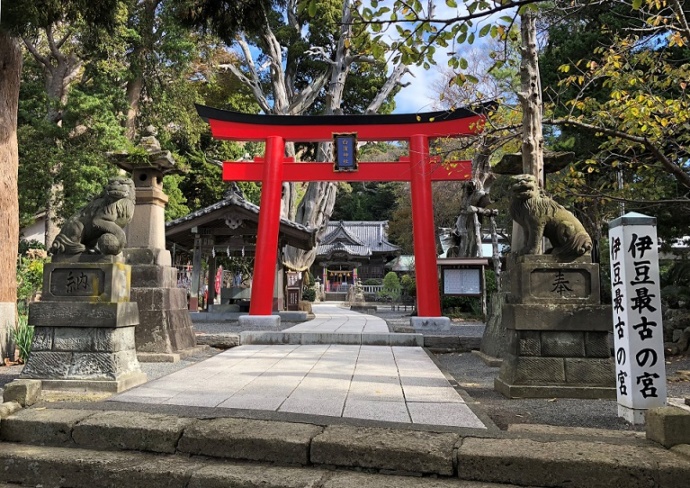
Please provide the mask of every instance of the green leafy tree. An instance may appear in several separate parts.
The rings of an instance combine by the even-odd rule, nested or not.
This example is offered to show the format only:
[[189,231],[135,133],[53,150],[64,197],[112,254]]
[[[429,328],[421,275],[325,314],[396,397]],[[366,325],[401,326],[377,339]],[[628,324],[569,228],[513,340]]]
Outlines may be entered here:
[[3,308],[3,323],[0,323],[0,357],[7,357],[7,330],[14,325],[15,318],[16,286],[16,259],[19,230],[18,185],[17,114],[22,63],[20,36],[30,33],[36,26],[48,24],[61,19],[71,20],[79,17],[94,25],[107,25],[113,22],[114,13],[119,2],[115,0],[107,0],[96,2],[81,0],[71,0],[60,2],[46,2],[20,0],[4,3],[0,20],[0,168],[3,191],[0,200],[0,234],[4,235],[5,243],[0,251],[0,302]]
[[384,277],[383,282],[383,289],[379,292],[379,296],[385,298],[389,299],[392,301],[398,301],[400,297],[401,289],[400,279],[396,273],[391,271],[387,273]]
[[566,64],[560,63],[552,85],[555,92],[567,94],[549,122],[563,127],[564,139],[577,150],[584,148],[582,159],[560,183],[559,189],[568,193],[590,211],[598,210],[605,221],[623,211],[635,210],[658,216],[660,235],[668,238],[687,234],[686,219],[678,217],[690,213],[690,200],[686,197],[690,184],[690,173],[686,164],[688,138],[686,129],[690,115],[690,105],[685,84],[690,68],[688,60],[690,32],[687,28],[687,11],[674,1],[661,9],[655,2],[635,2],[632,17],[628,8],[614,9],[609,13],[605,32],[599,35],[604,39],[583,52],[576,50]]
[[[371,113],[391,108],[390,98],[406,70],[400,63],[389,72],[382,47],[373,43],[365,30],[355,30],[356,9],[360,4],[351,0],[331,0],[320,2],[291,1],[284,3],[264,2],[240,21],[234,16],[235,2],[216,0],[189,0],[188,20],[198,25],[205,25],[237,51],[241,62],[238,66],[231,63],[226,66],[252,93],[262,111],[273,114],[336,113]],[[285,216],[307,226],[324,229],[334,205],[336,185],[327,183],[309,183],[304,191],[296,184],[286,184],[283,192]],[[288,247],[284,257],[285,265],[296,270],[308,269],[315,257],[316,249],[306,252]],[[312,159],[322,161],[330,160],[330,145],[323,144],[315,151],[309,148],[287,149],[293,154],[313,154]],[[239,35],[234,35],[239,26]]]

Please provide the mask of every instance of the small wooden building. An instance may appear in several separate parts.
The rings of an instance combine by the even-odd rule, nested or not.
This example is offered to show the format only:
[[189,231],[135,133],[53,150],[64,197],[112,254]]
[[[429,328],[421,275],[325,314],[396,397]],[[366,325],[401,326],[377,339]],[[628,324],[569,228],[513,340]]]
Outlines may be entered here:
[[[173,263],[181,252],[192,257],[193,268],[190,287],[190,310],[197,311],[199,290],[204,290],[204,285],[199,283],[202,259],[208,262],[208,294],[207,303],[213,303],[216,295],[215,287],[217,266],[217,256],[224,255],[231,257],[253,257],[255,252],[259,211],[259,206],[246,201],[237,187],[226,192],[223,200],[209,206],[191,213],[184,217],[166,223],[166,242],[173,255]],[[288,245],[306,250],[311,249],[316,246],[315,231],[286,219],[281,219],[279,233],[279,250]],[[273,310],[283,310],[285,306],[284,275],[278,248],[276,252],[277,264],[273,300]],[[221,290],[221,297],[225,300],[250,298],[250,287],[245,285]]]

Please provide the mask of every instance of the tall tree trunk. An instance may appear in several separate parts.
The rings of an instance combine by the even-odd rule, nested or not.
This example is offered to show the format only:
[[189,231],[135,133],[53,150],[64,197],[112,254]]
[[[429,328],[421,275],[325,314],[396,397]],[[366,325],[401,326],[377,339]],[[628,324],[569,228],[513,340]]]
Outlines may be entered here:
[[126,97],[128,105],[127,113],[125,123],[125,133],[128,139],[132,141],[136,138],[136,126],[137,120],[140,110],[140,104],[142,95],[144,88],[144,70],[147,61],[145,56],[152,50],[156,35],[155,27],[156,11],[162,0],[144,0],[140,7],[141,11],[139,17],[138,32],[141,40],[135,46],[130,57],[130,68],[132,72],[132,77],[128,82],[126,88]]
[[490,203],[489,194],[491,186],[495,178],[490,165],[491,145],[489,141],[482,141],[478,151],[472,161],[472,179],[464,183],[464,190],[461,195],[461,212],[456,221],[455,234],[458,238],[457,255],[461,257],[474,257],[479,256],[481,242],[477,240],[477,235],[481,235],[481,230],[477,228],[475,214],[481,216],[485,207]]
[[[340,114],[346,80],[351,71],[352,62],[357,61],[357,57],[352,55],[350,48],[353,30],[352,0],[346,0],[343,5],[338,42],[332,62],[326,98],[326,114]],[[313,182],[308,185],[306,193],[295,213],[295,220],[304,225],[317,229],[317,240],[325,231],[327,225],[334,206],[337,192],[337,185],[332,182]],[[398,64],[367,108],[365,112],[369,114],[377,112],[404,75],[408,72],[405,66]],[[300,271],[308,269],[316,258],[317,247],[307,252],[287,245],[283,254],[283,263],[288,268]],[[328,161],[332,159],[332,143],[319,143],[316,161]]]
[[[522,126],[522,151],[523,173],[535,176],[540,186],[544,187],[543,135],[542,130],[542,98],[538,59],[536,28],[536,13],[526,7],[521,15],[521,64],[520,68],[521,86],[518,96],[521,103],[523,113]],[[525,237],[522,229],[517,223],[513,222],[511,249],[523,249]],[[537,253],[541,253],[541,245]]]
[[8,357],[9,328],[14,327],[16,319],[16,300],[17,296],[16,267],[19,233],[18,180],[17,114],[22,60],[22,54],[18,39],[12,37],[5,31],[0,28],[0,240],[1,244],[0,249],[0,360]]
[[[341,28],[326,99],[326,107],[325,114],[329,115],[341,113],[341,106],[344,94],[345,83],[350,72],[352,60],[350,56],[349,42],[352,36],[352,18],[351,5],[349,1],[344,1]],[[334,206],[337,192],[337,185],[332,182],[312,182],[308,184],[306,192],[296,211],[295,220],[305,226],[318,229],[316,233],[320,236],[325,230]],[[283,262],[289,268],[299,271],[307,270],[315,260],[318,246],[310,250],[306,251],[289,246],[285,247],[283,255]],[[328,161],[332,159],[332,143],[319,143],[316,161]]]
[[543,141],[542,126],[542,99],[536,32],[536,13],[529,9],[525,9],[521,16],[521,37],[522,41],[520,74],[521,78],[521,88],[518,94],[522,107],[523,114],[522,147],[523,173],[535,175],[541,187],[544,183]]
[[[125,136],[131,141],[135,140],[136,132],[136,121],[139,113],[141,96],[143,91],[144,82],[143,77],[143,73],[139,72],[127,83],[126,90],[126,97],[128,106],[125,123]],[[136,56],[136,49],[132,56]]]

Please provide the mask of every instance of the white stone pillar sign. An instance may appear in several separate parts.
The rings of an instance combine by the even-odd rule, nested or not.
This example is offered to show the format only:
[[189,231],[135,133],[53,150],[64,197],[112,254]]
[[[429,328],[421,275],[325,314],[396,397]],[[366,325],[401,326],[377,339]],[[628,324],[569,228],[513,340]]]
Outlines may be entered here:
[[609,230],[614,337],[618,415],[634,424],[644,423],[645,410],[653,407],[662,406],[666,403],[666,382],[657,244],[656,218],[632,212],[610,221]]

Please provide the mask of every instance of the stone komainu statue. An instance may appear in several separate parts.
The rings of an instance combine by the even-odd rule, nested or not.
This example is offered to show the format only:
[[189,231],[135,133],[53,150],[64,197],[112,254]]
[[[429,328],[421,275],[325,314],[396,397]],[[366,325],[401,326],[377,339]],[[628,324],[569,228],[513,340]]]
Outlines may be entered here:
[[132,219],[135,206],[135,187],[133,182],[130,178],[122,177],[111,178],[101,194],[90,202],[66,222],[51,246],[50,251],[51,255],[74,255],[84,253],[110,255],[116,255],[123,251],[126,244],[126,237],[123,229]]
[[513,183],[511,187],[512,197],[510,208],[511,217],[522,227],[525,235],[525,246],[517,251],[517,255],[530,254],[538,254],[541,248],[542,237],[547,237],[554,248],[550,251],[559,261],[571,261],[580,256],[590,253],[592,246],[592,240],[580,222],[572,213],[556,202],[539,188],[536,178],[532,175],[523,174],[512,177]]

